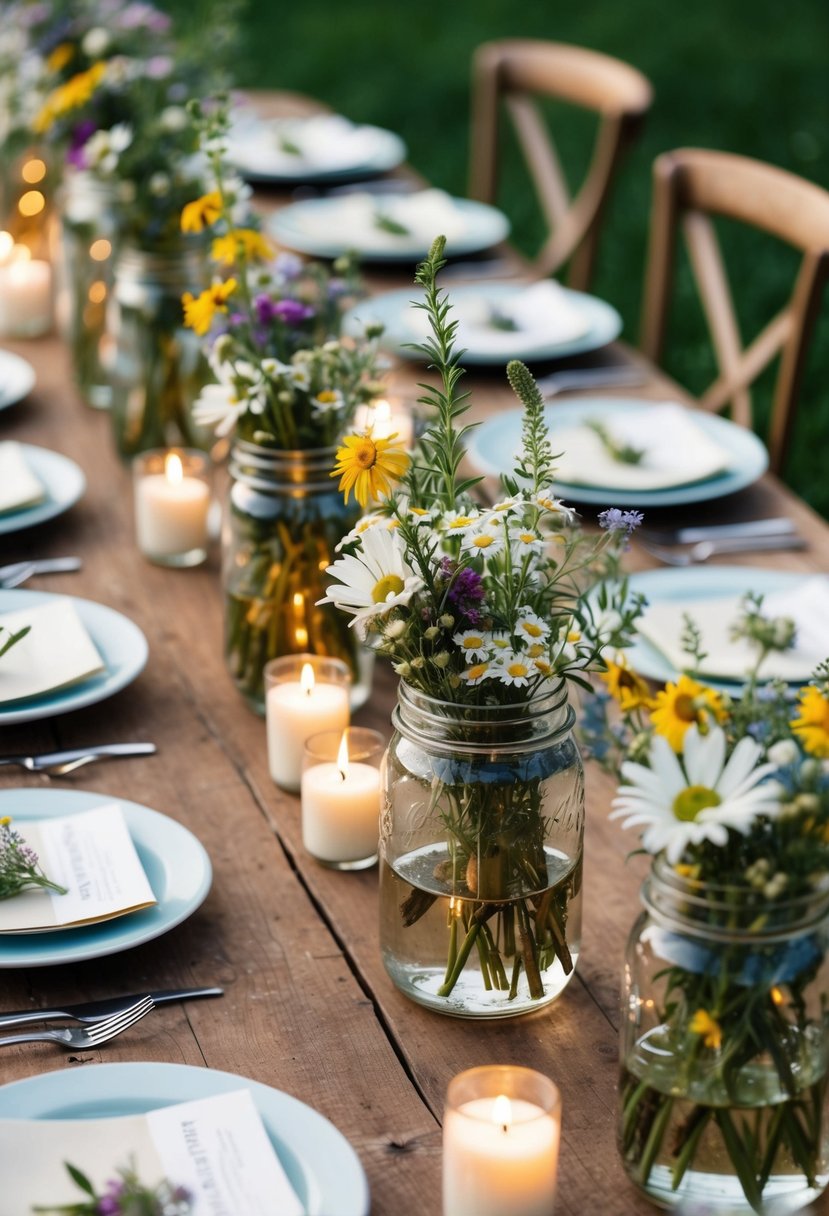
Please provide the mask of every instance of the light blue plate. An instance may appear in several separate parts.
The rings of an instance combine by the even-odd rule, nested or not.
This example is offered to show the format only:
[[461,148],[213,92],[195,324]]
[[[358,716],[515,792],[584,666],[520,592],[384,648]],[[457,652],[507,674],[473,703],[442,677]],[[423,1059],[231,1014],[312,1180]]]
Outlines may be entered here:
[[49,1072],[0,1087],[0,1117],[35,1120],[105,1118],[139,1114],[179,1103],[248,1088],[274,1149],[308,1216],[369,1216],[370,1198],[366,1176],[354,1149],[336,1127],[314,1109],[282,1091],[230,1073],[180,1064],[136,1062],[103,1064],[87,1068]]
[[0,726],[51,717],[85,707],[110,697],[134,680],[144,668],[148,655],[148,644],[142,631],[128,618],[108,607],[78,597],[63,597],[50,593],[19,590],[0,590],[0,614],[38,606],[60,598],[70,598],[83,624],[106,664],[104,671],[78,684],[44,695],[0,704]]
[[[516,358],[528,362],[549,360],[596,349],[613,341],[621,333],[622,321],[617,311],[607,303],[591,295],[562,288],[570,305],[580,309],[588,323],[588,328],[582,335],[564,342],[551,341],[544,343],[530,341],[519,331],[515,331],[515,345],[507,355],[501,350],[495,353],[483,346],[464,346],[463,363],[471,365],[505,365],[511,359]],[[407,344],[422,342],[425,336],[423,328],[415,323],[424,314],[411,302],[421,294],[416,287],[411,287],[374,296],[354,306],[345,314],[343,326],[345,332],[354,336],[360,336],[367,322],[379,322],[385,326],[382,342],[385,347],[408,359],[423,360],[424,355]],[[450,303],[466,299],[483,300],[494,310],[503,308],[505,302],[526,288],[526,284],[481,283],[452,287],[449,291]]]
[[121,805],[127,825],[156,900],[156,906],[95,925],[35,934],[0,934],[0,968],[38,967],[79,962],[120,952],[157,938],[185,920],[201,905],[211,886],[212,870],[208,855],[199,841],[181,823],[141,805],[89,791],[27,788],[0,790],[0,814],[20,821],[64,816],[116,801]]
[[28,361],[13,353],[5,350],[0,350],[0,410],[8,408],[26,397],[35,385],[36,379],[34,368]]
[[[678,615],[693,608],[694,602],[723,597],[739,596],[751,591],[764,595],[792,589],[814,575],[740,566],[697,566],[654,570],[634,574],[629,577],[629,592],[641,592],[651,604],[676,603]],[[665,656],[646,639],[637,635],[635,643],[624,652],[631,667],[641,675],[660,682],[675,680],[679,674]],[[716,680],[705,678],[705,682],[713,687],[727,689],[732,692],[741,685],[736,681]]]
[[281,184],[328,183],[376,176],[393,170],[404,161],[407,151],[404,141],[395,133],[383,128],[368,126],[375,143],[374,151],[364,159],[345,164],[339,163],[334,167],[319,165],[310,166],[298,157],[296,170],[263,167],[258,148],[273,138],[273,124],[264,119],[242,117],[239,127],[238,143],[231,128],[228,157],[239,173],[250,182]]
[[[660,490],[640,491],[606,489],[556,482],[556,491],[568,500],[599,505],[643,509],[686,504],[723,497],[742,489],[759,479],[768,468],[768,454],[761,440],[749,430],[702,410],[694,411],[693,420],[705,434],[728,452],[728,467],[723,473],[705,480]],[[517,409],[498,413],[473,430],[469,438],[468,453],[471,463],[482,473],[495,475],[514,472],[516,453],[520,452],[522,411]],[[652,407],[654,403],[634,398],[580,398],[576,400],[560,401],[546,407],[545,412],[553,448],[556,452],[556,430],[574,427],[592,419],[611,419],[621,411],[632,412]]]
[[[419,239],[400,235],[393,248],[385,241],[374,245],[370,240],[362,243],[344,241],[338,238],[325,239],[305,229],[302,222],[312,215],[325,218],[336,216],[337,211],[348,201],[348,196],[336,196],[297,202],[274,213],[265,223],[270,234],[283,245],[296,251],[318,257],[335,258],[353,250],[365,261],[386,262],[419,261],[427,257],[432,241],[424,243]],[[478,252],[496,245],[508,236],[510,224],[505,215],[496,208],[473,200],[454,198],[453,202],[464,218],[464,231],[447,238],[446,252],[449,257]],[[380,206],[392,196],[386,195],[377,200]]]
[[62,454],[28,444],[20,444],[26,461],[31,470],[43,484],[47,492],[46,498],[40,503],[21,509],[0,514],[0,535],[16,532],[43,522],[65,512],[77,502],[85,491],[86,483],[84,474],[77,464]]

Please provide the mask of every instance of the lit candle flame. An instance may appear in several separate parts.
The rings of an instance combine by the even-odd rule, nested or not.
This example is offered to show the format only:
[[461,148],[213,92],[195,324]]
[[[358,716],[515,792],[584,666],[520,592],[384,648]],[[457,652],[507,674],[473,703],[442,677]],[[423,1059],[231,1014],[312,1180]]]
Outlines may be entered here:
[[342,780],[345,781],[348,775],[349,763],[349,759],[347,741],[347,734],[344,732],[342,736],[337,758],[337,766]]
[[492,1121],[496,1124],[500,1125],[506,1134],[512,1122],[512,1110],[510,1100],[504,1095],[499,1095],[494,1101],[492,1113]]
[[308,696],[312,695],[315,685],[315,680],[314,671],[312,665],[306,662],[302,667],[300,677],[300,686],[302,691]]
[[165,474],[167,482],[172,485],[180,485],[183,480],[183,467],[181,459],[176,453],[169,453],[165,459]]
[[784,1001],[784,995],[780,988],[776,986],[773,986],[770,991],[771,997],[775,1005],[781,1005]]

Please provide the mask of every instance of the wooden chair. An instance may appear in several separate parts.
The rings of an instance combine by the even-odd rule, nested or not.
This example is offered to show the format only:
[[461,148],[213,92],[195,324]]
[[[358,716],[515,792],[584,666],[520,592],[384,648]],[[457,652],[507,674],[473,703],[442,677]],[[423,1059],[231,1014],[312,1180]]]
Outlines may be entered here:
[[[474,54],[469,196],[485,202],[495,202],[499,171],[499,121],[502,102],[510,117],[550,232],[530,267],[540,277],[550,275],[569,262],[569,282],[572,287],[585,290],[592,276],[600,227],[612,182],[623,152],[637,130],[652,101],[652,88],[644,76],[631,66],[594,51],[551,42],[532,40],[506,40],[482,44]],[[571,198],[555,146],[535,98],[546,95],[599,113],[600,119],[591,162],[579,191]]]
[[[814,329],[829,265],[829,192],[778,168],[737,155],[708,150],[682,149],[661,155],[654,164],[654,185],[642,328],[642,351],[657,363],[662,355],[675,262],[678,228],[684,233],[693,272],[720,372],[700,399],[701,406],[717,412],[730,404],[732,420],[750,428],[753,421],[750,386],[778,353],[780,361],[767,441],[772,469],[779,473],[787,453],[808,345]],[[776,237],[804,253],[789,302],[744,349],[712,216],[728,217]]]

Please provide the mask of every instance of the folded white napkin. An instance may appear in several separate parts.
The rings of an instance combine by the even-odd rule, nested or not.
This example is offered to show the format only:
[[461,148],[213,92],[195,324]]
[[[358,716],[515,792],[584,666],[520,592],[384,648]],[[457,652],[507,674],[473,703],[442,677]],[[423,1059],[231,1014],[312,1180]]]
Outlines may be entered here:
[[[304,209],[298,222],[306,234],[326,240],[352,244],[357,248],[392,250],[415,242],[428,246],[437,235],[444,234],[448,239],[466,231],[466,219],[452,197],[442,190],[429,189],[408,194],[377,196],[361,192],[326,200],[326,205]],[[406,229],[405,233],[390,232],[378,224],[378,217],[384,217]]]
[[376,127],[354,124],[340,115],[320,115],[305,119],[275,119],[268,122],[241,122],[231,130],[230,151],[235,165],[252,172],[283,175],[301,174],[311,171],[332,171],[363,165],[370,161],[384,143],[385,133]]
[[12,441],[0,442],[0,513],[15,511],[41,503],[46,497],[47,491],[41,481],[31,470],[26,460],[23,449],[19,443]]
[[597,412],[595,420],[601,424],[614,444],[626,444],[644,453],[637,464],[626,463],[611,455],[599,436],[586,423],[560,428],[555,425],[555,416],[551,420],[553,450],[563,453],[557,461],[557,479],[568,484],[598,486],[609,489],[650,491],[693,483],[716,475],[728,467],[729,453],[699,427],[692,411],[676,403],[665,403],[627,408],[620,402],[618,410]]
[[[580,337],[589,330],[590,323],[584,311],[556,281],[547,280],[516,290],[511,294],[492,299],[483,290],[481,295],[461,295],[453,301],[452,318],[458,321],[458,342],[470,350],[482,348],[494,352],[503,351],[506,357],[517,348],[566,343]],[[499,317],[509,323],[510,327],[498,326]]]
[[0,659],[0,704],[45,694],[82,681],[105,670],[105,663],[81,621],[70,599],[60,598],[38,606],[0,615],[0,625],[12,632],[29,625],[31,631]]
[[[693,600],[686,603],[672,601],[650,605],[638,624],[639,633],[654,645],[678,671],[687,666],[689,657],[681,650],[680,638],[683,627],[683,614],[687,612],[701,632],[703,649],[707,654],[699,673],[714,678],[741,680],[756,663],[757,650],[743,640],[731,640],[730,629],[739,614],[740,595]],[[760,669],[762,679],[778,678],[795,684],[808,681],[818,663],[829,657],[829,633],[825,627],[829,616],[829,577],[805,578],[791,589],[766,595],[763,602],[763,614],[770,617],[784,616],[793,619],[797,628],[795,647],[790,651],[770,653]]]

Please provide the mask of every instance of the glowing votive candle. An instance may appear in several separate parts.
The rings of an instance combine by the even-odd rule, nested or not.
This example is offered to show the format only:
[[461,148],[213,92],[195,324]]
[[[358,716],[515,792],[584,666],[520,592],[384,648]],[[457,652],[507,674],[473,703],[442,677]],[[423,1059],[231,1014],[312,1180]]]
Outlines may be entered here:
[[363,869],[377,860],[380,808],[380,778],[379,765],[384,749],[384,740],[378,732],[362,728],[352,728],[341,733],[329,732],[313,736],[307,741],[301,787],[303,845],[310,854],[325,865],[339,869]]
[[52,283],[51,268],[48,262],[31,259],[30,251],[25,246],[14,246],[5,264],[0,265],[0,334],[9,337],[38,337],[48,332],[52,325]]
[[496,1066],[469,1070],[456,1076],[449,1085],[443,1135],[443,1216],[551,1216],[554,1210],[561,1115],[560,1096],[551,1080],[527,1068]]
[[361,406],[355,411],[354,430],[361,431],[369,429],[375,438],[388,439],[392,434],[396,434],[396,442],[409,449],[414,445],[414,417],[401,403],[384,399],[379,399]]
[[284,656],[265,664],[267,742],[270,774],[275,783],[286,790],[298,793],[302,774],[303,751],[307,738],[328,730],[342,734],[350,720],[349,693],[350,671],[343,661],[306,654]]
[[181,567],[195,565],[205,560],[208,546],[208,516],[210,503],[209,462],[205,454],[195,451],[150,451],[136,458],[133,466],[136,537],[139,549],[145,557],[158,564]]

